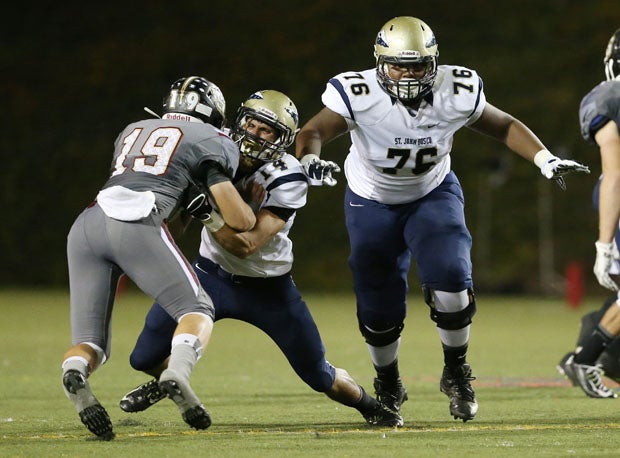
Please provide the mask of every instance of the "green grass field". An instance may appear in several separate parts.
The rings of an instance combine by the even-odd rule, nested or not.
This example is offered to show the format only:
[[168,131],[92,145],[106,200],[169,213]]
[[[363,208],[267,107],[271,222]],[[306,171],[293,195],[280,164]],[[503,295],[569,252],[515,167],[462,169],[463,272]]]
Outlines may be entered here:
[[[447,398],[437,389],[442,366],[439,338],[420,296],[412,296],[400,353],[400,369],[410,397],[402,409],[406,427],[397,430],[368,428],[359,414],[312,391],[297,378],[273,343],[263,334],[244,323],[228,320],[217,323],[210,345],[195,370],[192,384],[213,417],[213,425],[206,431],[194,432],[183,422],[173,403],[167,399],[142,414],[126,414],[117,407],[122,394],[148,378],[130,369],[128,357],[151,302],[139,293],[129,292],[117,299],[113,321],[112,359],[92,376],[89,383],[115,423],[116,440],[109,442],[94,441],[63,392],[60,381],[62,355],[70,345],[67,292],[50,291],[4,291],[0,293],[2,316],[0,320],[0,457],[36,456],[185,457],[295,456],[390,457],[413,456],[458,457],[465,456],[617,456],[620,452],[620,400],[589,399],[577,388],[571,387],[554,369],[559,358],[574,346],[581,314],[600,305],[599,298],[590,299],[578,310],[568,309],[560,299],[478,297],[478,313],[474,321],[469,358],[478,380],[474,382],[480,407],[476,420],[465,423],[450,418]],[[305,296],[325,341],[329,361],[345,369],[371,392],[373,372],[365,345],[357,330],[352,294]]]

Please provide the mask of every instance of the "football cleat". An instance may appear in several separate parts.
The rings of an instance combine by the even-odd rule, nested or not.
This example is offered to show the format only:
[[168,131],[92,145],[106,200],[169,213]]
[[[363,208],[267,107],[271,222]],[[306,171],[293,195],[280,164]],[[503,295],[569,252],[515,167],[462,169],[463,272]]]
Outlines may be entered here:
[[211,419],[209,414],[191,388],[188,381],[181,377],[174,371],[170,369],[166,369],[161,375],[159,381],[159,387],[177,406],[182,415],[183,420],[193,428],[199,430],[208,428],[211,424]]
[[570,381],[573,386],[580,386],[576,376],[571,364],[567,364],[570,359],[572,362],[572,357],[574,356],[574,352],[569,352],[561,359],[556,367],[557,371],[562,375],[563,375]]
[[404,421],[402,417],[398,412],[390,410],[386,405],[380,402],[377,402],[376,406],[372,409],[362,414],[369,425],[374,426],[402,427],[404,425]]
[[385,405],[390,410],[400,414],[401,405],[409,398],[406,390],[404,387],[400,378],[398,378],[396,384],[389,384],[379,378],[375,378],[373,384],[375,391],[377,401]]
[[75,407],[83,424],[94,434],[100,439],[107,441],[112,440],[115,436],[112,429],[112,424],[109,416],[107,412],[99,403],[92,393],[85,376],[78,371],[74,370],[68,370],[63,376],[63,386],[67,397],[71,400]]
[[596,398],[616,398],[617,394],[609,388],[603,383],[602,376],[603,372],[602,368],[598,365],[593,366],[574,362],[574,355],[571,355],[564,365],[565,373],[570,374],[569,378],[576,380],[577,384],[589,397]]
[[123,396],[119,403],[122,410],[126,412],[133,413],[143,411],[166,397],[166,394],[160,388],[157,380],[155,379],[138,386]]
[[471,369],[469,364],[465,363],[451,370],[445,365],[440,383],[440,390],[450,398],[450,412],[454,419],[461,419],[465,422],[474,418],[478,410],[478,404],[475,397],[475,394],[470,382],[474,380]]

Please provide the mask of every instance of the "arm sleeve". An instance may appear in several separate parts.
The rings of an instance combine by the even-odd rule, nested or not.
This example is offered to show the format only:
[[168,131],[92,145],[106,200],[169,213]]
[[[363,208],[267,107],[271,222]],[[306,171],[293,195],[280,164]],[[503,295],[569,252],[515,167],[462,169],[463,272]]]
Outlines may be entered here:
[[226,181],[231,181],[231,177],[226,172],[220,163],[210,160],[206,160],[201,163],[196,172],[197,181],[198,181],[208,188],[218,183]]

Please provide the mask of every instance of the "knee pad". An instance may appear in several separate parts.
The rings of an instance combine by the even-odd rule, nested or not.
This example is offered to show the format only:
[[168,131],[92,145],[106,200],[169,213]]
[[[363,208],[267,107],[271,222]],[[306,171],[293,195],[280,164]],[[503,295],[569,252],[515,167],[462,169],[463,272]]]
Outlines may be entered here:
[[459,311],[449,312],[438,311],[433,296],[433,292],[431,289],[423,287],[425,301],[430,308],[430,317],[432,321],[434,321],[439,328],[447,330],[458,330],[464,328],[472,323],[472,319],[476,312],[476,305],[474,292],[472,288],[467,289],[467,293],[469,302],[467,306]]
[[396,341],[401,335],[401,333],[404,328],[404,323],[402,322],[398,323],[382,322],[373,323],[371,327],[370,327],[359,322],[359,329],[367,344],[376,347],[384,347]]

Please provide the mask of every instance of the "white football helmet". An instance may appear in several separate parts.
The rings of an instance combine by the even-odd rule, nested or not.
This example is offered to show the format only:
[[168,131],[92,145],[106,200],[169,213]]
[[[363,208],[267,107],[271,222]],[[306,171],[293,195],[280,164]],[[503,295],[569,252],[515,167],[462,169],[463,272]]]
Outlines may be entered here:
[[[377,80],[385,92],[403,102],[410,102],[419,99],[431,91],[437,74],[438,56],[438,46],[432,30],[427,24],[418,18],[408,16],[394,17],[382,27],[376,38],[374,46],[374,53],[376,60]],[[422,64],[427,67],[424,75],[421,79],[409,78],[394,79],[389,76],[387,63],[399,66],[406,66],[414,64]]]
[[[274,90],[262,90],[252,94],[239,108],[231,128],[231,136],[238,145],[241,153],[246,156],[264,161],[273,161],[279,159],[293,142],[298,131],[299,116],[296,106],[285,94]],[[253,119],[266,123],[277,131],[277,138],[273,141],[269,141],[249,132],[245,128],[248,122]]]

